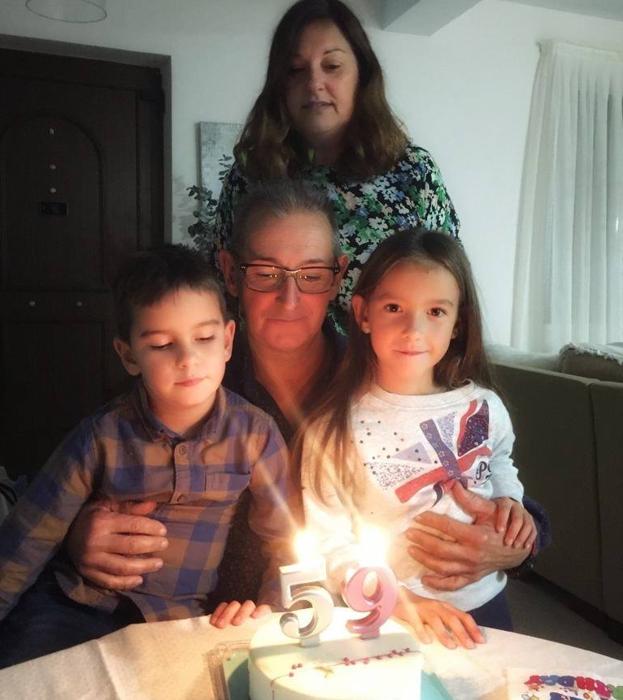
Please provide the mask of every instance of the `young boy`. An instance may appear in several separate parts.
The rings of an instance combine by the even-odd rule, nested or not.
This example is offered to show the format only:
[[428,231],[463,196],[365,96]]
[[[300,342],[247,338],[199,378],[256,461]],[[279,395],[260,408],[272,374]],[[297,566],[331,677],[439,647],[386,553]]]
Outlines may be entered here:
[[[231,355],[235,324],[227,319],[223,295],[201,253],[179,246],[168,246],[160,250],[137,255],[119,272],[114,287],[118,332],[113,344],[127,372],[137,378],[134,389],[81,422],[58,447],[0,529],[0,621],[0,667],[94,638],[135,621],[175,619],[203,614],[205,597],[216,586],[216,570],[221,559],[232,517],[241,492],[248,486],[253,498],[248,521],[271,550],[273,565],[265,577],[259,602],[277,603],[275,584],[271,577],[277,563],[276,551],[286,552],[290,523],[287,505],[293,493],[284,441],[272,419],[248,402],[220,386],[226,363]],[[84,502],[103,498],[121,501],[150,499],[160,503],[153,516],[166,526],[169,545],[162,555],[164,563],[160,571],[144,576],[143,585],[122,594],[100,589],[80,577],[59,551],[73,520]]]

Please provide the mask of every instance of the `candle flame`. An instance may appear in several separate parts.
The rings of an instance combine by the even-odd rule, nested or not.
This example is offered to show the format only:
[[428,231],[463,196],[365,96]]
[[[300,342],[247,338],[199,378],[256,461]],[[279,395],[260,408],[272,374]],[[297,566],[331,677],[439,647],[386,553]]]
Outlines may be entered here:
[[368,525],[363,525],[361,529],[359,539],[360,549],[363,559],[361,564],[369,566],[380,565],[386,566],[386,555],[388,547],[387,537],[379,528]]
[[317,539],[313,534],[306,530],[299,530],[295,537],[294,547],[298,561],[301,562],[308,561],[317,557],[319,548]]

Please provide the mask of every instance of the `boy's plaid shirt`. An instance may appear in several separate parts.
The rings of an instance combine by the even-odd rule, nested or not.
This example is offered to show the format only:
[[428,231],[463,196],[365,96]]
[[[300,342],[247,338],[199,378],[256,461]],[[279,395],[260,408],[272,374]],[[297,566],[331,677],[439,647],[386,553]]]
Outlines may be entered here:
[[[173,619],[204,614],[203,599],[216,585],[216,570],[221,559],[233,514],[240,493],[249,486],[253,501],[249,517],[250,525],[266,543],[271,565],[265,576],[259,601],[279,604],[275,567],[288,561],[292,529],[289,504],[295,503],[293,483],[288,466],[287,448],[273,420],[262,411],[227,389],[219,388],[213,409],[195,436],[186,440],[168,430],[151,414],[143,386],[139,383],[133,392],[119,398],[79,424],[58,447],[0,529],[0,620],[6,615],[47,564],[53,567],[65,593],[78,602],[113,610],[123,594],[137,605],[147,621]],[[85,502],[103,498],[117,501],[150,499],[160,503],[152,516],[166,525],[169,547],[160,554],[165,563],[159,571],[145,575],[141,587],[122,593],[103,590],[82,579],[59,552],[70,525]]]

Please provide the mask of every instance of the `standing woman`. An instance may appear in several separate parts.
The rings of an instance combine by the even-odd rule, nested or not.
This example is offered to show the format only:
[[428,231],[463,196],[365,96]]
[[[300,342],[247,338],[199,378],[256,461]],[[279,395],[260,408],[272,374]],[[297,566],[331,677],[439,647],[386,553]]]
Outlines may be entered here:
[[215,251],[227,247],[232,229],[232,215],[241,194],[245,193],[252,182],[287,177],[306,180],[327,193],[334,209],[341,247],[351,261],[337,298],[337,306],[346,311],[361,267],[378,243],[395,231],[421,226],[458,237],[459,222],[437,166],[428,151],[411,144],[386,101],[381,67],[359,20],[340,0],[299,0],[284,15],[275,31],[271,46],[265,84],[248,117],[239,141],[234,149],[235,161],[224,181],[217,212],[216,241],[202,241],[201,246]]

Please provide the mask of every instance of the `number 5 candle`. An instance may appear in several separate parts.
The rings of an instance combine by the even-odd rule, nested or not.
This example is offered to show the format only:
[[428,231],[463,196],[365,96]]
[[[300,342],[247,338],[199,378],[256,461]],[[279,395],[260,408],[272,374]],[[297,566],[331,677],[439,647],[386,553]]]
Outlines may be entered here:
[[[296,612],[288,612],[281,616],[280,623],[282,631],[286,636],[300,640],[302,646],[316,646],[320,640],[319,636],[331,623],[334,606],[331,596],[327,590],[318,585],[303,585],[295,591],[292,590],[294,586],[305,584],[316,584],[326,580],[326,567],[324,559],[315,551],[315,542],[306,532],[301,532],[296,536],[295,547],[299,561],[295,564],[279,567],[283,608],[288,609],[296,603],[305,602],[311,606],[311,620],[301,628],[299,617]],[[301,612],[305,615],[310,613],[308,609]]]

